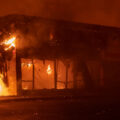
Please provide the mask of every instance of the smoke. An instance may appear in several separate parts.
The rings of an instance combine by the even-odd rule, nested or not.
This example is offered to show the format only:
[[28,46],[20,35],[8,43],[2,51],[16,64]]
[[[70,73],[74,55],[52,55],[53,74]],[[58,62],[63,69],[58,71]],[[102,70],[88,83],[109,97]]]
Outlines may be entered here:
[[16,42],[18,50],[19,49],[27,48],[36,47],[42,47],[40,46],[44,43],[42,42],[45,42],[49,40],[49,36],[48,27],[47,25],[43,24],[38,21],[39,22],[33,22],[29,25],[27,25],[25,26],[26,30],[26,32],[23,31],[25,30],[21,30],[17,29],[15,32],[16,36],[17,36],[17,40],[16,41],[18,42]]
[[5,0],[0,2],[0,15],[2,16],[10,14],[21,14],[37,16],[45,17],[46,18],[59,19],[72,21],[81,22],[94,24],[98,24],[112,26],[119,26],[120,28],[120,18],[119,14],[120,10],[119,6],[120,2],[119,0],[19,0],[21,1],[15,0]]

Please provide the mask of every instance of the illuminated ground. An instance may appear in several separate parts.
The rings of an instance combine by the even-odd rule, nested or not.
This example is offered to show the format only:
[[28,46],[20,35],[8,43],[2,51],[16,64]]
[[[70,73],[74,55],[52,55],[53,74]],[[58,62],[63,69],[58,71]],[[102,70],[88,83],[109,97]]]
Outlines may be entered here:
[[119,104],[120,99],[118,98],[114,98],[114,100],[111,96],[111,98],[87,98],[75,99],[63,100],[65,99],[57,100],[35,100],[17,101],[1,102],[0,105],[0,120],[119,120],[120,118],[120,102]]

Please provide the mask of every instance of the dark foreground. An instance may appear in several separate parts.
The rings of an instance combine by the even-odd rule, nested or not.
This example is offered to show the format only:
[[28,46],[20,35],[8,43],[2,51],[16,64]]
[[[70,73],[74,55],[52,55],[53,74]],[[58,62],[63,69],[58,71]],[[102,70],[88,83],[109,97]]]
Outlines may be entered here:
[[0,102],[0,120],[120,120],[120,98],[118,97],[111,97],[103,98],[99,97],[93,98],[88,97],[90,98],[65,99],[43,100],[29,100],[23,101],[25,100],[19,101]]

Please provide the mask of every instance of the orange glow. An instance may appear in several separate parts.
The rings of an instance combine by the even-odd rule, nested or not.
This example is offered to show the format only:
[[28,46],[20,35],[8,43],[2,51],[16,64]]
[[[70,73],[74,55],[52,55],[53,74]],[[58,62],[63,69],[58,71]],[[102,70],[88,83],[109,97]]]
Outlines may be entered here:
[[2,44],[7,45],[5,46],[9,46],[5,48],[5,52],[6,51],[13,47],[14,49],[15,47],[15,41],[16,37],[13,37],[9,39],[4,41]]
[[50,40],[53,40],[54,37],[52,33],[50,35]]
[[0,96],[8,96],[9,95],[8,90],[8,89],[5,85],[3,81],[3,76],[4,75],[0,74]]
[[29,69],[32,65],[32,63],[22,63],[22,66],[27,66]]
[[47,73],[48,75],[52,74],[52,70],[50,64],[49,64],[47,69]]
[[27,66],[30,67],[33,65],[30,63],[28,63]]
[[26,86],[22,89],[27,90],[28,90],[28,87]]

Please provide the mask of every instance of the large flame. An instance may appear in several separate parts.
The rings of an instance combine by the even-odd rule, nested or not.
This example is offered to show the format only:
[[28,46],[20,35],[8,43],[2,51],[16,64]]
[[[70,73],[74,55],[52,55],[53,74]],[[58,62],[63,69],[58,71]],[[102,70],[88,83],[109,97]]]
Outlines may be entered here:
[[13,37],[9,39],[4,41],[5,42],[1,43],[7,46],[5,49],[5,51],[6,51],[13,47],[14,49],[15,47],[15,41],[16,37]]
[[0,96],[8,96],[9,95],[8,90],[8,89],[4,83],[3,80],[3,76],[4,75],[0,74]]
[[52,70],[50,64],[49,64],[47,69],[47,73],[50,75],[52,72]]

